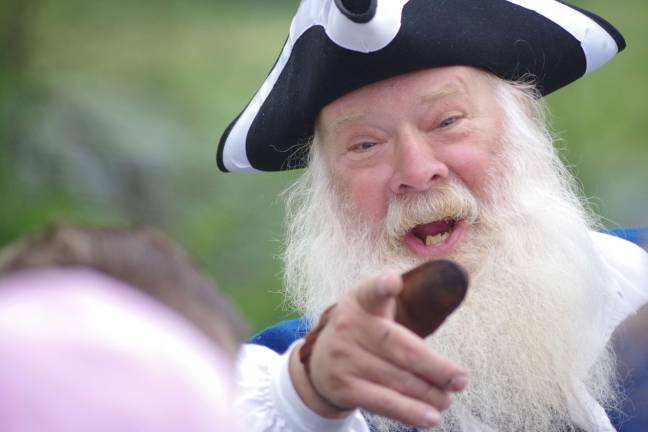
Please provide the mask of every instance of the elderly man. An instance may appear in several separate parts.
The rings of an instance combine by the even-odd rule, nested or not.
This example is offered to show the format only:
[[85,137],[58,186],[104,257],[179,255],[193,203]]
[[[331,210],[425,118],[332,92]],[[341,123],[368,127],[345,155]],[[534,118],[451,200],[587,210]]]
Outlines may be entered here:
[[[601,17],[554,0],[392,0],[384,1],[302,0],[280,57],[258,93],[222,136],[218,153],[219,167],[226,171],[272,171],[307,166],[303,175],[288,191],[288,236],[284,258],[287,297],[306,318],[272,328],[252,340],[284,354],[280,357],[264,346],[247,345],[240,356],[242,403],[247,409],[250,430],[368,430],[402,430],[403,425],[447,431],[614,431],[608,415],[618,404],[614,357],[608,342],[615,327],[648,300],[648,254],[631,242],[597,232],[597,220],[586,208],[575,181],[553,148],[541,98],[604,64],[625,46],[622,36]],[[394,321],[396,299],[404,285],[399,274],[423,262],[444,257],[464,265],[472,282],[465,302],[434,335],[423,339]],[[306,346],[300,337],[325,312],[320,327]]]

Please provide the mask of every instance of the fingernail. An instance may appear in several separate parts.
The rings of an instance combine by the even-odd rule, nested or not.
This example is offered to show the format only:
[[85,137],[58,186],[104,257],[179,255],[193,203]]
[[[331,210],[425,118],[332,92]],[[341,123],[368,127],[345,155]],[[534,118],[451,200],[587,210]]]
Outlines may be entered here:
[[423,422],[424,427],[430,427],[435,426],[439,424],[441,418],[439,413],[433,410],[429,410],[424,413]]
[[450,380],[446,386],[446,389],[450,391],[454,391],[456,392],[464,390],[468,382],[468,378],[465,374],[461,374],[455,376]]
[[379,276],[376,282],[377,287],[377,291],[380,295],[385,297],[391,295],[393,295],[391,291],[392,291],[391,287],[393,284],[394,272],[386,272]]
[[384,274],[382,275],[381,275],[377,278],[376,283],[377,292],[381,297],[385,297],[387,294],[387,284],[388,276]]

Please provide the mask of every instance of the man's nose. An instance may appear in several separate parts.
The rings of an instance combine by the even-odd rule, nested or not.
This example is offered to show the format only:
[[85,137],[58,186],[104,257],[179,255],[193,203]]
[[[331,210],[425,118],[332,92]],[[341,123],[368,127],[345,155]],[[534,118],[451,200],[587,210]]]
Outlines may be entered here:
[[449,168],[439,156],[433,145],[424,133],[412,132],[399,137],[396,147],[393,173],[390,186],[393,193],[422,192],[427,190],[444,182],[449,177]]

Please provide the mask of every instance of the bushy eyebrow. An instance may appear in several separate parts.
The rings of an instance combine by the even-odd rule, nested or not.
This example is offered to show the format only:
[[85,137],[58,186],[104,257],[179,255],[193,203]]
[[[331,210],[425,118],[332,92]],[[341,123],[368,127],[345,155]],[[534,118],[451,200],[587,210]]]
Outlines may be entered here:
[[458,84],[457,82],[449,83],[438,90],[431,93],[421,95],[418,100],[418,103],[422,105],[433,105],[443,99],[453,96],[467,96],[468,93],[465,80],[459,79]]
[[352,123],[359,120],[366,118],[366,113],[351,113],[335,120],[332,123],[330,129],[335,132],[343,125],[347,123]]
[[432,105],[436,103],[440,100],[450,96],[460,95],[464,95],[466,93],[465,90],[460,87],[455,85],[451,85],[438,91],[428,94],[425,94],[420,97],[418,101],[419,105]]

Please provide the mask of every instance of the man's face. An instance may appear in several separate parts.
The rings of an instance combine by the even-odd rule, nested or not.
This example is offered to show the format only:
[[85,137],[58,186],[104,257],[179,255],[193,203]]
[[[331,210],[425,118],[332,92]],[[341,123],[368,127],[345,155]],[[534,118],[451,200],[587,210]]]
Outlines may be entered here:
[[[423,194],[453,184],[461,185],[480,201],[487,198],[490,175],[489,171],[496,154],[500,151],[503,122],[502,112],[496,100],[493,86],[485,73],[469,67],[450,67],[425,70],[396,77],[367,86],[334,101],[323,109],[318,120],[316,135],[322,144],[324,156],[332,174],[333,183],[338,191],[353,207],[359,224],[369,225],[370,232],[377,233],[385,219],[391,201]],[[420,221],[401,236],[402,245],[414,256],[424,259],[451,253],[460,243],[469,227],[463,220],[445,219]]]

